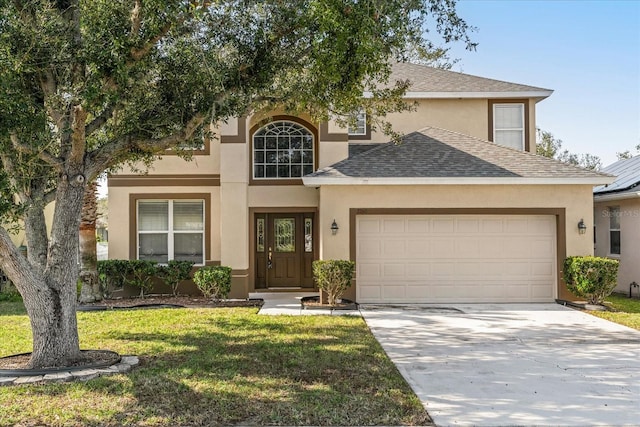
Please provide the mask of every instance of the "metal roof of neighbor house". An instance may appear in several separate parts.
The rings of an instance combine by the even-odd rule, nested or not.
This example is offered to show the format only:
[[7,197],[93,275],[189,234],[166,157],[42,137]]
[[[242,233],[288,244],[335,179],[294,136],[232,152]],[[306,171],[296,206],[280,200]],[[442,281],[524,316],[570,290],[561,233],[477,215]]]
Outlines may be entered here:
[[501,146],[495,143],[439,128],[428,127],[405,136],[400,144],[386,143],[308,175],[303,178],[305,185],[397,184],[589,184],[593,185],[612,182],[614,177],[591,171],[525,152]]
[[387,86],[399,80],[409,80],[411,85],[405,96],[411,98],[463,98],[468,97],[501,98],[528,97],[545,98],[551,95],[553,90],[487,78],[415,64],[405,63],[394,63],[392,67],[392,72]]
[[602,169],[602,172],[605,173],[616,176],[616,180],[612,183],[608,185],[604,185],[594,188],[594,195],[601,195],[615,193],[630,192],[635,194],[636,192],[640,191],[640,188],[636,188],[640,182],[640,156],[636,156],[629,159],[620,160]]

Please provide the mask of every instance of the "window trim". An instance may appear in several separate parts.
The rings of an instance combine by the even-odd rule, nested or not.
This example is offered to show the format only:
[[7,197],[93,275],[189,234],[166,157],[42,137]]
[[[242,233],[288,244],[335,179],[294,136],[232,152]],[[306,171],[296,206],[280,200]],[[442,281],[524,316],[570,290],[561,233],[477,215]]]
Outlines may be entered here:
[[248,170],[250,186],[272,185],[303,185],[302,177],[298,178],[254,178],[254,134],[270,123],[282,121],[286,121],[293,122],[304,127],[313,135],[313,171],[315,172],[318,168],[319,146],[318,130],[308,122],[297,117],[285,115],[276,115],[260,121],[251,127],[249,139],[249,166]]
[[[129,194],[129,259],[134,260],[138,259],[138,201],[151,200],[159,201],[162,200],[202,200],[204,207],[204,223],[203,238],[204,242],[203,265],[207,265],[211,255],[211,193],[167,193],[149,194],[149,193]],[[199,263],[195,265],[201,266]]]
[[[621,215],[620,206],[608,206],[609,219],[608,230],[609,230],[608,235],[608,255],[612,257],[621,257],[621,241],[622,243],[621,234]],[[613,232],[617,232],[619,237],[619,242],[620,244],[619,251],[616,253],[612,251],[612,244],[611,233]],[[617,210],[618,224],[618,228],[611,228],[611,220],[616,214],[612,213]]]
[[524,127],[523,132],[524,137],[523,140],[523,151],[530,152],[531,145],[530,144],[530,127],[529,118],[530,112],[529,103],[529,99],[490,99],[488,102],[488,140],[494,142],[495,142],[495,128],[494,124],[495,108],[496,105],[505,104],[519,104],[523,105],[523,113],[524,117],[523,124]]

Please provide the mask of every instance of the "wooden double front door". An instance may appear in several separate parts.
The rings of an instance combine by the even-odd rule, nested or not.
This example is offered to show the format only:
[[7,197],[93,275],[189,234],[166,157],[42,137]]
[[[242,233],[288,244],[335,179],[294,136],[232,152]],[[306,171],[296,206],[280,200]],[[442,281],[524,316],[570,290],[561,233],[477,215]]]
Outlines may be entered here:
[[311,212],[304,213],[257,213],[254,217],[254,232],[255,240],[254,244],[255,256],[255,285],[256,289],[277,288],[313,288],[312,262],[315,258],[316,251],[315,226],[315,213]]

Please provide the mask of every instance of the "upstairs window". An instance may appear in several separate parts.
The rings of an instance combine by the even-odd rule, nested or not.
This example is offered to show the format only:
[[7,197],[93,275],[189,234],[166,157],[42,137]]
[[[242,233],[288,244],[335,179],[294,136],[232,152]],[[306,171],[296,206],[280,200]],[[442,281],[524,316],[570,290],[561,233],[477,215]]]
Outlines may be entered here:
[[204,200],[139,200],[137,206],[138,259],[166,263],[171,260],[191,261],[198,265],[204,265]]
[[620,209],[617,205],[616,207],[610,207],[609,210],[609,255],[621,255],[621,245],[620,222]]
[[498,144],[508,147],[523,151],[525,148],[525,123],[524,112],[525,108],[523,103],[506,103],[502,104],[498,103],[493,105],[493,141]]
[[348,134],[351,136],[362,136],[367,135],[367,125],[366,114],[364,111],[360,111],[354,114],[355,118],[355,123],[349,125],[348,130]]
[[299,178],[314,172],[314,136],[310,131],[300,124],[289,121],[275,121],[259,129],[253,136],[253,179],[292,179]]

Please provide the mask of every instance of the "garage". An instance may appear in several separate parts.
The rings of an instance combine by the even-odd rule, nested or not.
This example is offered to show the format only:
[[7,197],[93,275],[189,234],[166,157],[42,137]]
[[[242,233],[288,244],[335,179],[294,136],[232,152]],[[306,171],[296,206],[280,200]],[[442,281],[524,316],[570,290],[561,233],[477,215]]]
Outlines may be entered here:
[[552,215],[502,215],[472,214],[446,215],[393,214],[389,215],[357,215],[356,230],[357,302],[364,303],[532,302],[552,302],[556,296],[557,258],[556,216]]

